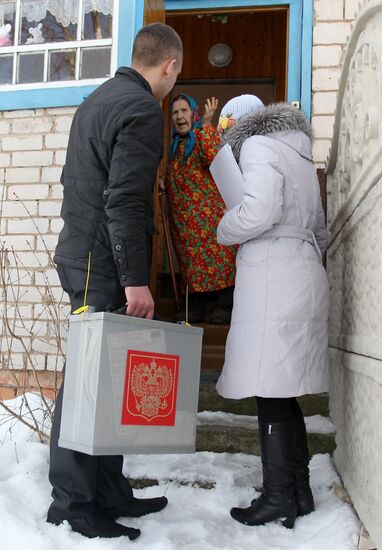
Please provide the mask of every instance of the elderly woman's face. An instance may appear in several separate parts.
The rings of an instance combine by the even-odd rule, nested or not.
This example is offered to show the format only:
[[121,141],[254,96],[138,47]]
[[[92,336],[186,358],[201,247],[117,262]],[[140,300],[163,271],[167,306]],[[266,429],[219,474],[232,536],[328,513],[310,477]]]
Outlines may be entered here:
[[176,131],[178,133],[181,135],[185,135],[191,130],[192,126],[192,113],[191,108],[187,101],[183,99],[179,99],[174,102],[172,106],[172,121]]

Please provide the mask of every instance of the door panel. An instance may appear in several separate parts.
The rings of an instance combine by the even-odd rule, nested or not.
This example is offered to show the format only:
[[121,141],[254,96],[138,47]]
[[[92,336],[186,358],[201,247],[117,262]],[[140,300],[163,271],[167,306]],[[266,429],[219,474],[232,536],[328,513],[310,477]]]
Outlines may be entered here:
[[150,23],[156,22],[160,22],[164,23],[165,19],[164,0],[145,0],[144,17],[144,24],[146,25]]
[[[154,224],[158,231],[158,233],[153,236],[153,250],[151,270],[151,280],[150,289],[155,301],[157,297],[157,284],[158,264],[162,265],[163,241],[163,237],[162,222],[160,216],[160,212],[158,194],[158,182],[155,183],[154,190]],[[156,22],[165,22],[164,0],[145,0],[144,11],[144,25]],[[164,175],[164,160],[162,160],[158,171],[158,177]],[[165,140],[165,150],[167,150],[168,144],[168,130],[166,127]]]
[[[286,7],[276,9],[265,8],[249,11],[244,10],[222,15],[211,13],[198,14],[188,13],[172,15],[170,11],[165,21],[176,30],[182,38],[184,46],[184,58],[182,71],[179,77],[180,82],[200,79],[226,81],[250,79],[273,79],[275,91],[274,96],[275,101],[284,101],[287,97],[286,73],[287,65],[287,29],[288,11]],[[233,53],[232,61],[226,67],[215,67],[209,61],[208,53],[211,47],[218,43],[224,43],[230,46]]]

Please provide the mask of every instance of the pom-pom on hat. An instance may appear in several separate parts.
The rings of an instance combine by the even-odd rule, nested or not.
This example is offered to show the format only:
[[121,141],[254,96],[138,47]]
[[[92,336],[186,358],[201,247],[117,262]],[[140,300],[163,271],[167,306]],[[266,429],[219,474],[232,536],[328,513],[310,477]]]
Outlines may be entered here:
[[244,116],[248,115],[257,111],[265,105],[262,102],[257,96],[249,94],[242,94],[244,95],[237,96],[228,101],[224,106],[221,111],[219,119],[219,122],[224,130],[224,121],[227,121],[229,119],[233,119],[238,120]]

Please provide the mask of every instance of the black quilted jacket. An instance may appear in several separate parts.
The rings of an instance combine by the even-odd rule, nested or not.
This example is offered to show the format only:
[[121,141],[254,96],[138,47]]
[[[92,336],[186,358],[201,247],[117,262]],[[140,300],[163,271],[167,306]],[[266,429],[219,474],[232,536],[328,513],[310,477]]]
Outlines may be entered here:
[[151,238],[153,231],[153,195],[152,190],[163,147],[163,115],[159,104],[153,97],[149,83],[134,69],[121,67],[113,78],[103,84],[84,101],[75,113],[70,133],[66,160],[61,179],[64,189],[64,196],[61,213],[64,223],[54,257],[56,264],[87,270],[89,252],[91,252],[91,271],[110,277],[118,277],[122,286],[143,286],[149,283],[150,272]]

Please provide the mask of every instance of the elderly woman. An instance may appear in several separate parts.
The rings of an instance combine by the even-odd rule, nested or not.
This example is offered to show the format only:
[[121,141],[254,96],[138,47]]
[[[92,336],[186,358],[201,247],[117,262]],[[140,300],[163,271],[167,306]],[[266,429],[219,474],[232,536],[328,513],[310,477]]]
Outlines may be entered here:
[[[224,210],[224,204],[209,172],[209,166],[217,152],[220,141],[220,137],[215,127],[210,124],[218,104],[215,98],[207,99],[203,119],[200,115],[196,102],[189,95],[181,94],[173,99],[171,108],[173,129],[170,153],[171,162],[168,189],[171,229],[174,247],[177,257],[184,286],[190,290],[188,320],[193,323],[202,322],[204,318],[205,301],[212,298],[214,304],[210,317],[211,323],[218,324],[229,323],[231,316],[233,288],[235,273],[235,247],[225,247],[218,244],[216,238],[216,229]],[[178,314],[178,320],[185,320],[185,311]]]
[[328,391],[328,364],[327,357],[328,283],[321,259],[326,243],[326,230],[318,182],[312,159],[309,125],[303,113],[287,104],[273,104],[235,120],[235,107],[241,98],[235,98],[223,109],[220,126],[223,132],[222,141],[230,144],[244,176],[244,194],[241,204],[226,212],[218,227],[217,235],[219,243],[230,246],[239,243],[232,321],[227,341],[224,367],[217,384],[218,391],[223,397],[237,399],[253,396],[257,397],[263,478],[263,492],[248,508],[232,508],[231,517],[247,525],[258,525],[282,518],[284,526],[292,528],[297,515],[307,514],[315,509],[309,482],[309,454],[304,419],[296,396]]

